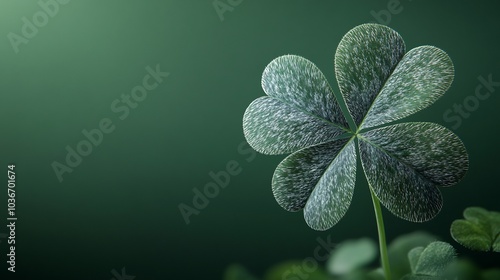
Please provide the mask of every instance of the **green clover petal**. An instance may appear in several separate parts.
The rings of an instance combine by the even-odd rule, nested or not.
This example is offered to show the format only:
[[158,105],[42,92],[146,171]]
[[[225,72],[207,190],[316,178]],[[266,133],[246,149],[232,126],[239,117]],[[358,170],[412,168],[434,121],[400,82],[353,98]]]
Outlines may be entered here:
[[427,247],[417,247],[413,249],[408,253],[408,257],[411,264],[412,272],[413,273],[401,278],[405,280],[412,280],[443,279],[443,276],[446,272],[447,267],[455,260],[456,253],[454,248],[449,243],[438,241],[430,243]]
[[435,47],[429,46],[422,46],[410,50],[401,60],[375,99],[360,128],[367,128],[377,126],[397,120],[410,115],[429,106],[433,103],[447,91],[453,81],[454,73],[453,63],[447,54],[443,51]]
[[321,71],[310,61],[302,57],[293,55],[286,55],[277,58],[270,62],[264,71],[262,77],[262,87],[266,94],[292,106],[299,109],[344,128],[349,127],[337,100],[327,80]]
[[454,221],[451,226],[451,235],[457,242],[468,248],[475,250],[500,252],[500,212],[488,211],[479,207],[469,207],[464,212],[465,221],[462,219]]
[[468,168],[468,157],[464,145],[457,136],[444,127],[431,123],[403,123],[377,129],[359,135],[359,146],[362,165],[368,181],[374,192],[384,206],[397,216],[411,221],[418,222],[426,221],[433,218],[440,211],[442,204],[442,198],[437,186],[449,186],[457,183],[465,174]]
[[289,211],[297,211],[304,208],[304,216],[308,225],[315,230],[324,230],[328,229],[338,222],[345,214],[351,202],[355,183],[356,165],[356,155],[354,141],[343,139],[322,144],[303,149],[285,158],[278,166],[274,174],[272,182],[273,193],[279,205]]
[[247,109],[244,115],[243,122],[244,135],[249,144],[257,151],[266,154],[281,154],[294,152],[302,148],[329,141],[342,134],[342,130],[328,122],[305,112],[301,111],[274,98],[266,96],[257,99],[252,102]]
[[419,258],[416,264],[414,273],[418,275],[438,276],[442,275],[446,268],[455,258],[455,249],[448,243],[439,241],[435,241],[427,246],[419,255]]
[[417,269],[417,265],[419,264],[420,255],[421,256],[425,248],[426,247],[415,247],[408,252],[408,258],[412,272],[415,273]]
[[412,271],[410,262],[407,257],[410,250],[416,247],[424,247],[432,242],[437,240],[437,237],[425,232],[414,232],[409,234],[403,235],[398,237],[391,242],[388,247],[388,253],[389,261],[391,265],[391,272],[394,279],[399,279],[408,273]]
[[388,27],[376,24],[364,24],[353,29],[346,34],[339,45],[335,57],[335,68],[339,86],[352,116],[357,125],[361,128],[367,128],[391,122],[412,114],[430,105],[442,95],[450,86],[453,80],[454,72],[452,61],[444,51],[432,46],[423,46],[415,48],[405,54],[405,48],[404,41],[398,33]]
[[351,115],[358,126],[360,125],[363,119],[369,110],[371,105],[398,63],[405,54],[405,45],[403,40],[400,35],[389,27],[377,24],[363,24],[352,29],[343,37],[337,49],[335,56],[335,71],[339,87]]
[[446,128],[434,123],[417,122],[415,123],[404,123],[392,125],[377,129],[361,134],[363,139],[367,140],[388,154],[398,159],[434,183],[439,186],[450,186],[459,182],[468,170],[468,157],[466,149],[461,140],[451,131]]
[[322,73],[313,63],[302,57],[291,55],[275,58],[265,69],[262,78],[262,87],[269,97],[256,99],[246,110],[243,121],[245,137],[251,146],[258,151],[265,154],[280,154],[293,152],[303,148],[331,140],[347,131],[348,125],[338,103],[328,82]]

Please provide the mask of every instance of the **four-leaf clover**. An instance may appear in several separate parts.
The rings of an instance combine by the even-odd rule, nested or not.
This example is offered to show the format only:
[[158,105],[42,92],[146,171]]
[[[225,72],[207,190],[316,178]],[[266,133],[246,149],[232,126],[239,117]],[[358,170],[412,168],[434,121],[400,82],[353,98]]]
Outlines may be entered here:
[[306,222],[312,229],[325,230],[336,224],[345,214],[351,202],[355,184],[358,153],[370,188],[374,194],[387,209],[400,218],[416,222],[426,221],[436,216],[442,206],[442,197],[438,188],[454,185],[464,176],[468,168],[468,158],[466,150],[460,139],[449,130],[437,124],[420,122],[388,124],[412,114],[432,104],[450,87],[454,74],[453,62],[444,51],[432,46],[421,46],[406,52],[403,40],[398,33],[386,26],[375,24],[364,24],[352,29],[342,38],[335,55],[335,71],[341,94],[357,128],[351,129],[327,80],[320,70],[311,62],[299,56],[287,55],[276,58],[265,69],[262,78],[262,87],[267,95],[254,100],[246,110],[243,120],[244,134],[249,144],[259,152],[272,155],[292,153],[279,164],[272,178],[272,190],[278,204],[288,211],[298,211],[303,209]]

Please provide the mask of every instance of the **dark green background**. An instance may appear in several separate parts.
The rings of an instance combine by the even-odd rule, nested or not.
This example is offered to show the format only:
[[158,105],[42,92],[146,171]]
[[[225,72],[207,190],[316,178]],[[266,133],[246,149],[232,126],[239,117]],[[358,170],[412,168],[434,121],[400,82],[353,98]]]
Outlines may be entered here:
[[[125,267],[128,274],[140,279],[219,279],[227,265],[235,262],[243,264],[258,276],[280,260],[312,256],[317,237],[331,236],[334,242],[362,236],[376,237],[376,227],[366,182],[359,171],[355,194],[350,210],[337,226],[326,232],[316,232],[307,227],[301,213],[289,213],[280,208],[273,198],[270,182],[273,171],[283,156],[258,156],[250,162],[236,148],[244,140],[241,122],[244,110],[252,100],[264,94],[260,86],[261,71],[273,58],[285,54],[297,54],[314,62],[326,75],[335,91],[339,93],[333,70],[333,56],[342,36],[355,25],[376,21],[369,11],[387,9],[388,1],[244,1],[220,19],[210,1],[76,1],[61,6],[58,14],[15,54],[7,36],[11,31],[20,34],[23,17],[31,18],[40,8],[35,1],[10,1],[0,2],[0,172],[6,172],[8,162],[17,164],[17,277],[29,275],[30,279],[112,279],[111,270]],[[404,37],[408,49],[428,44],[437,46],[448,52],[456,68],[455,80],[450,90],[432,106],[406,119],[435,122],[450,127],[454,124],[443,119],[444,112],[474,93],[480,75],[500,81],[498,44],[500,39],[499,5],[491,1],[472,1],[458,4],[454,1],[402,1],[400,13],[393,15],[389,24]],[[397,219],[385,210],[386,228],[389,240],[402,233],[421,229],[433,232],[457,247],[461,254],[471,254],[449,238],[449,225],[468,206],[476,205],[499,211],[497,129],[500,87],[495,92],[455,130],[465,143],[470,156],[470,172],[459,185],[443,190],[445,202],[441,215],[428,223],[416,224]],[[96,128],[100,119],[110,117],[117,128],[70,174],[65,174],[63,183],[59,183],[51,166],[52,161],[64,162],[66,144],[73,147],[83,138],[81,130]],[[200,189],[211,180],[209,172],[223,170],[230,159],[241,163],[242,173],[231,178],[229,185],[186,225],[178,209],[180,203],[192,204],[193,188]],[[121,122],[110,109],[111,102],[138,85],[146,73],[145,67],[157,65],[172,74]],[[0,233],[6,232],[6,177],[2,176],[1,205]],[[486,266],[493,265],[499,256],[473,254]],[[2,275],[6,270],[6,242],[2,239],[0,260]]]

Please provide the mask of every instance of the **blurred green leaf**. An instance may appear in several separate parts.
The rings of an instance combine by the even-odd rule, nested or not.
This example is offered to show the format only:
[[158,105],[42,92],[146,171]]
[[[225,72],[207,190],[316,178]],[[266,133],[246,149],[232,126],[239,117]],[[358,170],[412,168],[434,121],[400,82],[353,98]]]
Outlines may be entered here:
[[378,270],[371,271],[361,270],[357,270],[353,271],[346,275],[338,276],[332,279],[339,280],[385,280],[385,278],[383,272]]
[[374,280],[385,280],[385,276],[382,268],[378,268],[376,269],[371,271],[367,274],[369,278],[369,279]]
[[389,244],[388,251],[389,260],[391,265],[391,269],[392,275],[394,279],[399,279],[405,275],[412,272],[408,258],[408,254],[410,250],[416,247],[424,247],[434,241],[438,240],[437,237],[428,233],[419,231],[401,236],[395,239]]
[[489,251],[500,252],[500,212],[488,211],[479,207],[470,207],[464,210],[464,215],[465,219],[455,220],[451,226],[451,235],[457,242],[466,247],[473,250],[484,251]]
[[404,277],[405,280],[412,279],[417,279],[421,280],[428,279],[442,279],[442,277],[446,272],[447,267],[455,260],[455,250],[450,244],[439,241],[430,243],[425,249],[419,247],[415,248],[409,252],[408,256],[414,270],[411,274]]
[[308,258],[301,261],[294,260],[290,261],[286,261],[278,264],[270,268],[265,274],[264,280],[281,280],[285,279],[292,280],[300,280],[304,279],[311,280],[329,280],[329,278],[325,271],[317,262],[317,261],[311,258]]
[[423,247],[417,247],[413,249],[408,253],[408,257],[410,264],[410,265],[412,272],[415,272],[417,268],[417,265],[421,255],[425,248]]
[[403,280],[446,280],[441,277],[430,276],[414,275],[408,275],[400,279]]
[[336,249],[331,252],[331,255],[327,263],[327,271],[333,274],[342,275],[349,273],[375,260],[378,252],[377,245],[374,241],[368,238],[360,238],[362,239],[343,241]]
[[224,275],[224,280],[258,280],[258,278],[257,278],[252,275],[242,266],[238,264],[233,264],[228,267],[227,267],[225,272]]
[[436,276],[440,276],[444,271],[449,264],[454,260],[455,256],[455,249],[449,244],[441,241],[437,241],[428,245],[421,253],[415,268],[415,274],[420,275]]
[[[355,270],[347,274],[341,275],[332,276],[328,276],[327,280],[386,280],[385,277],[381,268],[380,269],[372,270],[363,268],[361,269]],[[298,277],[294,276],[296,277],[284,278],[282,280],[298,280],[309,279],[307,278],[302,278]]]

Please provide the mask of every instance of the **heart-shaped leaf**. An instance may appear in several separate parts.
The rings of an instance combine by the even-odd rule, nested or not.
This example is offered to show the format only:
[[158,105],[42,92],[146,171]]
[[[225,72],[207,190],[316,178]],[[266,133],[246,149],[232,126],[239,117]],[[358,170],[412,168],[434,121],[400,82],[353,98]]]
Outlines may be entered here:
[[371,105],[394,69],[405,53],[405,45],[403,40],[399,34],[390,28],[386,26],[375,24],[363,24],[352,29],[343,37],[339,45],[335,54],[335,71],[339,87],[351,115],[355,121],[356,125],[360,125]]
[[285,158],[278,166],[274,174],[272,182],[273,193],[279,205],[289,211],[297,211],[304,208],[304,216],[307,224],[312,228],[318,230],[326,230],[338,222],[347,210],[351,202],[355,183],[356,165],[356,154],[354,140],[341,140],[329,142],[301,150]]
[[435,47],[429,46],[416,47],[405,54],[405,43],[399,34],[388,27],[376,24],[365,24],[354,28],[347,33],[340,42],[335,57],[335,70],[340,89],[355,123],[362,128],[368,128],[394,121],[412,114],[430,105],[443,94],[450,86],[453,80],[454,68],[451,60],[445,52]]
[[408,257],[410,265],[411,271],[414,272],[416,271],[419,261],[420,257],[423,252],[425,248],[426,247],[416,247],[414,248],[408,252]]
[[447,186],[457,183],[464,175],[468,168],[468,157],[464,145],[457,136],[444,127],[431,123],[402,123],[373,130],[359,135],[359,147],[362,165],[370,186],[383,205],[395,215],[407,220],[417,222],[427,221],[435,216],[440,211],[442,204],[442,196],[437,186]]
[[433,103],[447,91],[453,81],[454,73],[454,68],[451,60],[445,52],[433,46],[421,46],[411,50],[403,57],[387,80],[375,99],[360,128],[366,128],[373,127],[400,119],[410,115],[427,107]]
[[437,237],[428,233],[424,232],[414,232],[412,233],[406,234],[398,237],[391,242],[388,247],[388,253],[389,261],[391,265],[391,272],[394,279],[398,279],[402,277],[407,274],[412,272],[408,257],[408,253],[415,247],[425,247],[432,242],[437,241]]
[[417,247],[411,250],[408,255],[412,269],[412,274],[405,277],[402,279],[417,279],[421,280],[426,279],[441,279],[441,276],[445,274],[447,267],[455,260],[455,250],[450,244],[439,241],[430,243],[427,247]]
[[249,144],[256,150],[265,154],[281,154],[293,152],[303,148],[329,141],[348,131],[348,125],[338,103],[328,82],[320,70],[310,61],[302,57],[291,55],[286,55],[274,59],[265,69],[262,78],[262,87],[268,96],[259,98],[250,104],[245,113],[243,119],[244,134]]
[[479,207],[469,207],[464,212],[465,221],[462,219],[454,221],[451,226],[451,235],[457,242],[464,246],[473,250],[484,251],[489,251],[500,252],[500,212],[488,211]]

